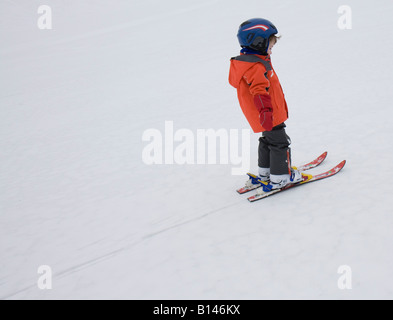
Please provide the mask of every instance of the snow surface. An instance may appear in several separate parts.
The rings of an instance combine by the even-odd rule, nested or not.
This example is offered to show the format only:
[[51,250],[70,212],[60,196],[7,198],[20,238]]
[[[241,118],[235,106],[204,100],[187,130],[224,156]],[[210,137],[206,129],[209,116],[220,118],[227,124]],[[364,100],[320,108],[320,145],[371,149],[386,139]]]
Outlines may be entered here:
[[[393,299],[393,264],[392,129],[393,31],[391,19],[393,6],[392,0],[305,1],[217,0],[69,1],[3,0],[0,4],[0,111],[0,189],[0,299]],[[320,169],[328,169],[343,159],[347,159],[347,166],[335,177],[283,193],[252,204],[234,191],[245,182],[245,177],[231,174],[235,164],[146,164],[142,154],[149,142],[141,140],[146,130],[156,130],[165,135],[165,121],[172,123],[175,131],[185,129],[196,136],[197,129],[211,129],[240,130],[249,128],[237,102],[235,90],[228,84],[229,57],[239,54],[236,33],[240,23],[252,17],[267,17],[279,28],[282,38],[273,50],[272,60],[285,92],[290,112],[287,130],[292,139],[292,157],[295,164],[304,163],[326,150],[330,153]],[[51,6],[53,30],[39,30],[37,8],[43,4]],[[352,30],[340,30],[337,25],[340,5],[349,5],[352,10]],[[36,270],[46,264],[53,271],[52,290],[39,290],[37,283],[41,276]],[[340,290],[338,267],[348,265],[352,272],[352,290]],[[256,170],[258,134],[251,134],[249,151],[252,172]]]

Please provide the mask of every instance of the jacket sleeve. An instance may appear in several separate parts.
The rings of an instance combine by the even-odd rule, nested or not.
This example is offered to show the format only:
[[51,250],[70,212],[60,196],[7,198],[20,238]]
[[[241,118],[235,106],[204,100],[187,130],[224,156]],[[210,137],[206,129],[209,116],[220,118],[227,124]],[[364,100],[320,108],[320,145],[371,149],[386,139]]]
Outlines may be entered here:
[[255,63],[255,65],[246,71],[243,76],[244,80],[249,84],[249,89],[251,94],[254,96],[261,94],[264,95],[268,95],[268,88],[270,87],[270,83],[268,79],[267,79],[265,75],[266,71],[265,67],[260,63]]

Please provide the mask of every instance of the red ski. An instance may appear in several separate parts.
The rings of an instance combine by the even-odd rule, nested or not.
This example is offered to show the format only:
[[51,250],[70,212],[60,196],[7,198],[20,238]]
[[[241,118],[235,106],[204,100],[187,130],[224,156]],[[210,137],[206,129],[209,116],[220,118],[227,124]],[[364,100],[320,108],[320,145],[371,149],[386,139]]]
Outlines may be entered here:
[[333,168],[325,172],[319,174],[313,175],[302,173],[303,181],[299,182],[295,184],[291,184],[279,189],[277,189],[270,191],[265,192],[262,187],[259,188],[257,193],[255,195],[248,198],[249,201],[252,202],[262,199],[280,192],[308,183],[316,181],[330,177],[338,173],[345,165],[347,160],[343,160],[343,161]]

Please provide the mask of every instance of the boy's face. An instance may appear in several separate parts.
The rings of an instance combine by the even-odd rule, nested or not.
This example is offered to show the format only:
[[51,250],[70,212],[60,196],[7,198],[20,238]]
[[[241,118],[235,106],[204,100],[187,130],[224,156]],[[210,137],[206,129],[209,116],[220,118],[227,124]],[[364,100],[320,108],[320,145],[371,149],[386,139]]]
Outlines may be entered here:
[[269,46],[267,51],[268,55],[271,55],[272,53],[272,49],[276,43],[276,40],[274,39],[271,40],[273,41],[269,41]]

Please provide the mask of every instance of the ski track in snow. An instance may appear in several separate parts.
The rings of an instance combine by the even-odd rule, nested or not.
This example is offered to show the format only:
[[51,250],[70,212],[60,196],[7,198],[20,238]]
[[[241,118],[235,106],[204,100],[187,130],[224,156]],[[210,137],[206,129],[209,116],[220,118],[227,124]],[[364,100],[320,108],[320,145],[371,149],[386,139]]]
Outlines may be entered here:
[[[55,273],[53,277],[54,281],[68,276],[79,271],[90,267],[96,264],[121,254],[125,251],[129,250],[138,245],[144,241],[166,232],[183,226],[204,218],[208,216],[224,210],[228,208],[233,207],[239,204],[244,202],[244,200],[240,200],[235,203],[227,205],[217,209],[212,210],[202,215],[186,221],[176,224],[167,227],[149,234],[144,235],[141,239],[131,244],[113,251],[106,253],[106,254],[84,262],[78,265],[73,266],[65,270]],[[16,295],[21,294],[31,289],[36,287],[36,284],[30,286],[12,293],[6,296],[0,298],[0,300],[10,299]]]

